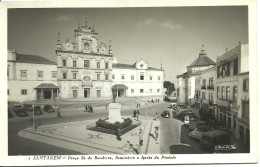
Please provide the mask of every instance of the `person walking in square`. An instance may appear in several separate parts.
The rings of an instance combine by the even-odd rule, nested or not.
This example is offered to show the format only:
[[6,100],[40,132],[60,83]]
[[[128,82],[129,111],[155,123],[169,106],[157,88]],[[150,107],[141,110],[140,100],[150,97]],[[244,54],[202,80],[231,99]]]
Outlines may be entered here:
[[159,136],[158,131],[159,130],[158,127],[155,127],[155,135],[154,135],[156,142],[158,139],[158,134]]

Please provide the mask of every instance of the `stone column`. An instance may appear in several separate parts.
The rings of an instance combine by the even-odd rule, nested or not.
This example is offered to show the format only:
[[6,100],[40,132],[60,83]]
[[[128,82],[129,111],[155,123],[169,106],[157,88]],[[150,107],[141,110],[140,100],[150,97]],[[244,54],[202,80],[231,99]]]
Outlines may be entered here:
[[54,99],[53,94],[53,88],[52,90],[51,99]]
[[116,89],[117,93],[117,98],[118,96],[118,89]]

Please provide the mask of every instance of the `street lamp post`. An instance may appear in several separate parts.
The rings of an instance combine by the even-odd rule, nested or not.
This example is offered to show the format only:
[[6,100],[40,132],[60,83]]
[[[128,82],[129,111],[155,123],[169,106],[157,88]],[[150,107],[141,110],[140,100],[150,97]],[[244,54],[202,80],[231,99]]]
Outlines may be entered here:
[[32,105],[33,111],[33,129],[35,132],[35,114],[34,105]]

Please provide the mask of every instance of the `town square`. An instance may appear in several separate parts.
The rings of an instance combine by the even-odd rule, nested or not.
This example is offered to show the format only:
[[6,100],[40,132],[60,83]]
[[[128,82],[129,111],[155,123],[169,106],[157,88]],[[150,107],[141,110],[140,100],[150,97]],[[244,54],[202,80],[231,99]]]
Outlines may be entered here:
[[[181,154],[225,154],[250,153],[250,99],[250,81],[249,64],[250,52],[248,32],[248,6],[199,6],[195,7],[161,7],[139,8],[45,8],[35,9],[31,8],[8,9],[7,91],[8,113],[8,156],[53,155],[72,155],[128,155]],[[171,155],[168,159],[174,159]]]

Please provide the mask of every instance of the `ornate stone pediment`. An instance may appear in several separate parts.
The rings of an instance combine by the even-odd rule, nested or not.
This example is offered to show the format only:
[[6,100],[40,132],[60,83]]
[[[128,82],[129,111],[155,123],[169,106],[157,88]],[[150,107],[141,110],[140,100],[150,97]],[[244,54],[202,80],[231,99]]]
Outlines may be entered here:
[[71,89],[78,89],[80,88],[76,86],[72,86]]
[[94,88],[98,89],[102,89],[102,87],[101,86],[97,86]]

